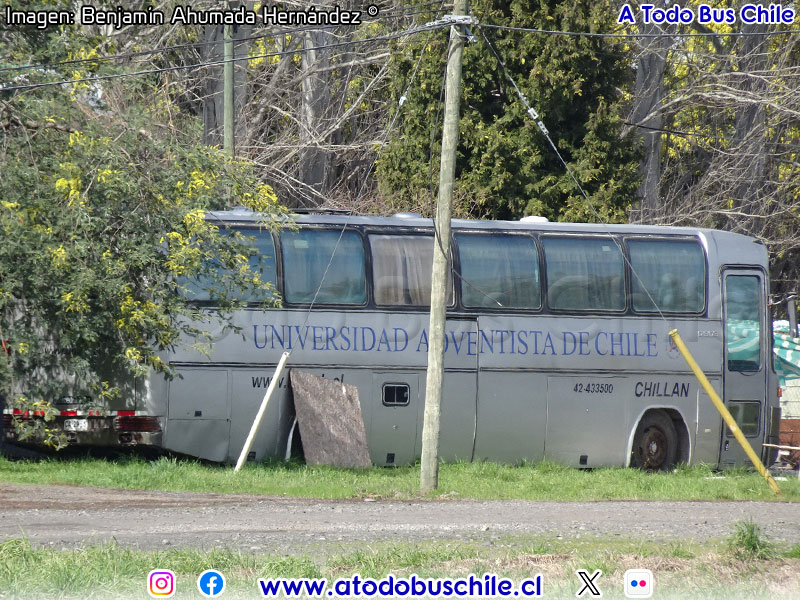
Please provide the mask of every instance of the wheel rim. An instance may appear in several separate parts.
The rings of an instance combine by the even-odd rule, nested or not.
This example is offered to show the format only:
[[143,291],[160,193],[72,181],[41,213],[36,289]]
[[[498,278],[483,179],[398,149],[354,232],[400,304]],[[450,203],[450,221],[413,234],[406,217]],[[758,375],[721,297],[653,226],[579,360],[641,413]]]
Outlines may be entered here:
[[661,429],[656,427],[650,427],[644,434],[641,439],[638,447],[638,451],[641,461],[642,467],[647,468],[656,469],[662,467],[665,462],[668,451],[668,446],[667,437]]

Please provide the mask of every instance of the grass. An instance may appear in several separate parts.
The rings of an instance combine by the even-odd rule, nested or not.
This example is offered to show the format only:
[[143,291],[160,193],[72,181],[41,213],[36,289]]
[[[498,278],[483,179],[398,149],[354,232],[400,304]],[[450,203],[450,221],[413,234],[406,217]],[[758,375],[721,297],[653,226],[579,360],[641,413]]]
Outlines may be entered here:
[[750,520],[736,522],[734,531],[729,537],[727,541],[728,549],[735,557],[745,559],[760,559],[762,560],[774,558],[777,553],[775,546],[770,542],[766,540],[757,524]]
[[460,541],[435,544],[372,544],[339,554],[315,559],[305,556],[282,556],[244,553],[230,550],[172,550],[156,552],[133,551],[112,544],[75,550],[37,549],[21,538],[0,544],[0,599],[146,598],[146,574],[153,569],[169,569],[176,573],[177,598],[201,598],[195,587],[196,576],[209,567],[221,571],[227,578],[226,598],[259,597],[257,578],[299,577],[337,579],[359,573],[362,578],[407,577],[415,573],[422,577],[481,577],[487,572],[516,581],[542,573],[546,598],[574,598],[579,584],[575,569],[604,570],[598,582],[605,598],[622,598],[624,571],[635,567],[653,570],[657,598],[782,600],[800,597],[800,581],[795,574],[800,567],[795,548],[783,549],[773,546],[773,559],[745,558],[725,543],[692,544],[686,552],[692,556],[675,556],[675,544],[633,542],[615,539],[563,540],[540,538],[508,538],[494,547]]
[[[517,580],[542,572],[546,598],[574,598],[577,587],[576,568],[604,570],[600,586],[606,598],[622,598],[623,573],[630,568],[650,568],[655,575],[658,598],[777,599],[800,597],[800,544],[786,548],[768,541],[752,522],[736,523],[727,539],[706,543],[653,542],[637,540],[527,537],[465,542],[460,540],[418,544],[372,544],[303,556],[247,553],[226,549],[208,551],[174,549],[155,552],[135,551],[112,544],[76,549],[35,548],[23,538],[0,543],[0,599],[146,598],[145,579],[150,569],[169,569],[177,573],[179,598],[201,598],[194,585],[198,574],[211,567],[222,571],[228,579],[226,598],[261,597],[256,584],[258,578],[295,577],[325,577],[332,580],[358,573],[363,577],[381,578],[390,573],[406,578],[414,572],[424,577],[458,577],[491,573]],[[296,463],[251,464],[235,475],[230,467],[164,457],[151,461],[125,456],[115,461],[87,458],[70,460],[12,461],[0,459],[0,481],[39,484],[71,484],[133,489],[261,494],[319,498],[418,498],[419,467],[352,469],[312,467]],[[586,501],[601,500],[800,500],[800,484],[794,479],[779,482],[784,494],[776,499],[760,476],[742,468],[714,474],[708,467],[681,467],[673,473],[645,473],[630,469],[577,470],[551,463],[504,465],[489,463],[443,464],[440,473],[440,490],[431,498],[510,499]]]
[[[67,460],[55,458],[38,461],[10,461],[0,458],[0,481],[39,484],[69,484],[131,489],[252,494],[331,499],[362,498],[419,499],[419,468],[415,466],[394,468],[347,469],[278,462],[249,464],[237,474],[231,467],[165,457],[150,461],[135,457],[123,457],[114,461],[88,458]],[[800,501],[800,483],[794,478],[779,483],[783,493],[776,498],[758,474],[741,468],[715,473],[705,466],[681,467],[671,473],[646,473],[634,469],[612,468],[581,470],[547,462],[512,466],[486,462],[441,465],[439,490],[430,496],[435,498],[555,500],[560,501],[633,500],[767,500]]]

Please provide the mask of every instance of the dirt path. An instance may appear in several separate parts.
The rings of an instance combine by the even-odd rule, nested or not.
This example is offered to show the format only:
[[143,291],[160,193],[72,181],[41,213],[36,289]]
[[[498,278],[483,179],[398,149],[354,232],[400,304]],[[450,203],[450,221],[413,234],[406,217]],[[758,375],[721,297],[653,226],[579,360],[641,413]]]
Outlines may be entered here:
[[797,504],[754,502],[555,502],[446,500],[442,501],[331,501],[198,493],[133,491],[73,486],[47,486],[0,483],[0,541],[24,536],[37,546],[70,547],[114,541],[126,547],[143,549],[227,547],[246,551],[273,552],[279,554],[334,551],[364,542],[442,540],[475,540],[487,543],[512,543],[515,537],[541,535],[577,538],[616,536],[632,539],[659,541],[677,539],[701,541],[727,536],[735,520],[752,519],[761,526],[770,539],[800,544],[800,511]]

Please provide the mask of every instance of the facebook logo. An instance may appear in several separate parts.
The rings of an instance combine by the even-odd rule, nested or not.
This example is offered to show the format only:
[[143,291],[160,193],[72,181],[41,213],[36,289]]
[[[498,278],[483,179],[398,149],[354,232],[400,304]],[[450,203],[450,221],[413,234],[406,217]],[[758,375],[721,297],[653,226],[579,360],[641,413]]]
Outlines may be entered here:
[[225,579],[221,572],[211,569],[205,571],[198,577],[197,584],[199,592],[205,597],[210,598],[218,596],[223,593],[225,586]]

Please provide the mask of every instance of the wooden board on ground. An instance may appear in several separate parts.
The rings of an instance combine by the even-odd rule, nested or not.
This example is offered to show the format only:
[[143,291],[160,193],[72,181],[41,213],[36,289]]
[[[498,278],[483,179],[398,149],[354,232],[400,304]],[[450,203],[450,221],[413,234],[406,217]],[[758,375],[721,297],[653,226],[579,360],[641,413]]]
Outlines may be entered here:
[[371,466],[364,424],[359,401],[357,387],[298,370],[292,369],[290,378],[294,401],[306,463],[310,465],[329,465],[343,467],[367,467]]

